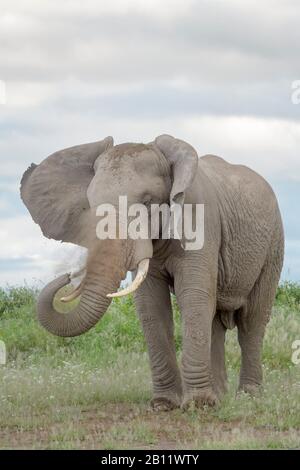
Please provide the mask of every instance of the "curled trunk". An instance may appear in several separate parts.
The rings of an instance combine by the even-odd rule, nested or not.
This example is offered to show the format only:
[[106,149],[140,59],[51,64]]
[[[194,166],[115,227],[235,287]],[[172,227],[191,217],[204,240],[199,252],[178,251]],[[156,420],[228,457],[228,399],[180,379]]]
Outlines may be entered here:
[[99,250],[95,249],[89,255],[87,270],[86,276],[83,283],[81,296],[79,304],[73,310],[66,314],[60,313],[54,307],[53,302],[55,295],[59,289],[70,283],[70,274],[65,274],[47,284],[40,294],[37,303],[37,310],[39,322],[46,330],[55,335],[66,337],[76,336],[84,333],[93,327],[102,317],[111,303],[111,299],[107,297],[108,293],[113,292],[118,289],[120,283],[126,272],[123,268],[125,265],[121,255],[122,248],[120,243],[115,241],[110,243],[102,243]]
[[[69,274],[65,274],[49,283],[40,293],[37,304],[38,319],[41,324],[46,330],[55,335],[66,337],[76,336],[84,333],[96,325],[108,308],[111,300],[106,297],[106,292],[110,291],[109,287],[104,288],[102,292],[99,291],[99,283],[96,283],[94,279],[87,278],[85,282],[85,287],[79,304],[75,309],[68,313],[64,314],[57,312],[53,305],[53,300],[55,295],[58,290],[70,282]],[[118,282],[114,287],[118,288]]]

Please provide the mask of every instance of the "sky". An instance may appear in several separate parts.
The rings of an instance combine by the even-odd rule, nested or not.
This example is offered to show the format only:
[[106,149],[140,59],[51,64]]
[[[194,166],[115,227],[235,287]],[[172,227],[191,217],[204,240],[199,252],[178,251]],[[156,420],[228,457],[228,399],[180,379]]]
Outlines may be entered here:
[[113,135],[116,142],[148,142],[164,132],[190,142],[201,155],[211,153],[221,156],[230,162],[244,164],[259,172],[271,183],[278,197],[286,232],[286,254],[282,279],[300,281],[300,66],[299,55],[300,33],[300,2],[296,0],[243,0],[163,0],[71,0],[22,0],[0,0],[0,279],[0,286],[28,283],[40,286],[56,274],[72,268],[82,256],[82,252],[72,245],[45,239],[19,198],[19,183],[24,170],[33,162],[38,163],[54,151],[74,145],[103,139],[106,135]]

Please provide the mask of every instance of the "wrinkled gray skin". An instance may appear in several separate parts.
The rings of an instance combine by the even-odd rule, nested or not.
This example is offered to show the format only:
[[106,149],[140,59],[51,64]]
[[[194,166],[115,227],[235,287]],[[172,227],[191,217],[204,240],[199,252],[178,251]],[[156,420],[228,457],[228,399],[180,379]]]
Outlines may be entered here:
[[[226,389],[226,373],[224,357],[224,344],[226,329],[237,326],[242,358],[239,389],[253,393],[262,381],[261,351],[265,328],[269,318],[282,266],[284,247],[282,222],[275,195],[266,181],[247,167],[229,164],[219,157],[208,155],[199,159],[195,150],[188,144],[169,136],[160,136],[151,144],[124,144],[113,146],[112,137],[103,141],[67,149],[50,156],[38,166],[32,165],[24,174],[21,186],[21,195],[32,216],[47,237],[74,243],[88,248],[87,272],[79,305],[68,315],[57,314],[52,304],[54,296],[58,289],[69,282],[68,273],[53,281],[44,288],[38,300],[38,316],[41,323],[51,333],[62,336],[76,336],[88,330],[103,316],[111,301],[105,295],[116,291],[128,270],[134,271],[142,259],[151,258],[148,275],[135,294],[135,302],[148,346],[153,384],[152,408],[167,410],[182,405],[185,409],[191,402],[198,406],[213,405]],[[205,204],[205,246],[199,251],[184,251],[179,240],[97,240],[95,233],[97,218],[94,211],[99,203],[117,204],[119,195],[127,195],[129,203],[139,202],[144,204],[169,202]],[[178,367],[175,352],[170,290],[174,291],[182,314],[183,332],[183,345],[181,374]]]

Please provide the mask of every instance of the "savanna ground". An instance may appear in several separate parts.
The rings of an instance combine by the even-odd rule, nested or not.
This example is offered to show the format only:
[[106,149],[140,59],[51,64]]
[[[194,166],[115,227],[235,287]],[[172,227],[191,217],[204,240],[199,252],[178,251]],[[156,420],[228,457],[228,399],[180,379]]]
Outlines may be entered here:
[[[263,352],[264,374],[264,391],[254,399],[244,394],[237,397],[235,393],[237,384],[240,358],[235,329],[227,334],[227,362],[229,377],[229,391],[222,404],[215,409],[193,410],[183,413],[179,409],[168,413],[152,413],[148,404],[151,394],[150,374],[145,345],[131,298],[118,299],[113,303],[101,322],[87,334],[76,338],[58,338],[49,334],[39,326],[35,316],[35,304],[36,292],[28,288],[9,288],[0,290],[0,338],[6,342],[8,357],[7,365],[0,365],[0,448],[44,449],[227,449],[300,448],[300,365],[294,365],[291,360],[293,342],[300,337],[300,286],[293,284],[284,284],[278,290],[272,318],[267,330]],[[175,305],[176,343],[179,356],[181,345],[180,317]]]

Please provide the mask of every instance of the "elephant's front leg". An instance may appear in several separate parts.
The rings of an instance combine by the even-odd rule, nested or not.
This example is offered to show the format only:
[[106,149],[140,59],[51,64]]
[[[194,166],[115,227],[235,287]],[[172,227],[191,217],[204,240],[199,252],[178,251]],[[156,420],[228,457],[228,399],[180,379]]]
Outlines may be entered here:
[[182,315],[183,329],[182,375],[184,396],[182,405],[184,409],[189,407],[190,404],[200,407],[207,405],[213,406],[217,403],[217,398],[213,390],[211,364],[211,340],[212,322],[215,310],[215,290],[213,278],[209,273],[206,275],[196,275],[200,268],[194,269],[192,266],[181,269],[175,281],[175,292]]
[[149,273],[146,279],[135,294],[135,302],[146,340],[149,354],[153,385],[153,398],[151,402],[153,409],[167,411],[180,406],[182,394],[181,379],[176,357],[173,320],[172,310],[168,283],[165,279],[154,277]]

